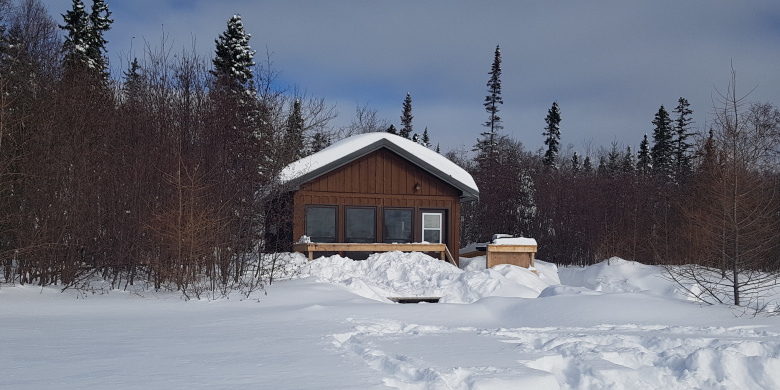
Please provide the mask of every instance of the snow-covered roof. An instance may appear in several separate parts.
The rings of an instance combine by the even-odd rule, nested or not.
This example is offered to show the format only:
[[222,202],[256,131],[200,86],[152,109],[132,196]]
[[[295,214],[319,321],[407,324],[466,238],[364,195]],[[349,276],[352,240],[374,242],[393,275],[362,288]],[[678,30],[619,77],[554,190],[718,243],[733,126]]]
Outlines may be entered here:
[[405,138],[384,132],[355,135],[342,140],[318,152],[294,162],[283,169],[280,174],[280,181],[296,186],[322,175],[381,148],[386,148],[396,153],[433,175],[453,186],[462,192],[461,198],[467,200],[478,199],[479,191],[471,175],[463,169],[443,156],[425,147]]

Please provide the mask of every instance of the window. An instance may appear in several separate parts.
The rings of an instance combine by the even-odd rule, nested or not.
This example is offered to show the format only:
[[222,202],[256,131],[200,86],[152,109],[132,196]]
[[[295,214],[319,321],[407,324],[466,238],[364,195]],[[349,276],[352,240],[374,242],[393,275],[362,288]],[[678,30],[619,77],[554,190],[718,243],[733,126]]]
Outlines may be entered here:
[[333,206],[309,206],[306,208],[305,229],[305,234],[310,237],[312,242],[321,242],[332,243],[337,242],[337,234],[336,223],[337,207]]
[[372,243],[376,242],[376,209],[372,207],[345,207],[345,242],[362,243]]
[[387,208],[383,210],[383,243],[408,243],[413,242],[413,209],[397,209]]
[[442,213],[428,213],[422,212],[422,240],[431,243],[442,243],[443,232]]

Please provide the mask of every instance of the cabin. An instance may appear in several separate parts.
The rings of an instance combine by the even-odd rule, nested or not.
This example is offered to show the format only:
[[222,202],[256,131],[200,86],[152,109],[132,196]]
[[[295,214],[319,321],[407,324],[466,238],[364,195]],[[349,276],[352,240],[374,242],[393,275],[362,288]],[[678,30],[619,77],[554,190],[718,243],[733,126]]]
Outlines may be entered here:
[[395,250],[433,252],[457,265],[460,245],[459,239],[461,202],[476,200],[480,193],[470,174],[441,155],[408,139],[387,133],[369,133],[349,137],[319,152],[295,162],[284,168],[280,176],[281,181],[289,188],[292,206],[292,236],[300,241],[292,246],[295,251],[308,252],[310,260],[316,252],[332,253],[355,252],[346,255],[353,258],[359,258],[369,253]]

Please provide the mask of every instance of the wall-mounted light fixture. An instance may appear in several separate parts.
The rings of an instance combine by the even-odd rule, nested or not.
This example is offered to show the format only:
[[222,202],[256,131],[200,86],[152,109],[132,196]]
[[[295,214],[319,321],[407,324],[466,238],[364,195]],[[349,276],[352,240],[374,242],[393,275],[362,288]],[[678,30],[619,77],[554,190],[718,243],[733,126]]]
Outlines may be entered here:
[[414,186],[414,191],[416,192],[420,190],[421,188],[421,187],[420,183],[416,183]]

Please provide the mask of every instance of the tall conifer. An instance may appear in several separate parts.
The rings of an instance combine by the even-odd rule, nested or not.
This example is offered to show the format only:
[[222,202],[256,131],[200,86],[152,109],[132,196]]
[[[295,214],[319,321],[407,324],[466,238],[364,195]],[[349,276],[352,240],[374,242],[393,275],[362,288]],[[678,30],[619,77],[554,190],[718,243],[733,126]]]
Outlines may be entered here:
[[546,137],[544,143],[548,148],[544,155],[543,162],[546,167],[556,170],[558,169],[558,165],[557,160],[559,151],[560,137],[560,127],[561,117],[559,108],[556,101],[548,111],[545,121],[546,122],[545,131],[542,135]]
[[400,131],[399,135],[405,138],[409,139],[413,131],[412,122],[413,117],[412,112],[412,102],[411,98],[410,93],[407,93],[406,97],[403,103],[403,109],[401,117],[401,123],[402,127]]
[[654,144],[650,152],[652,160],[652,168],[655,174],[661,177],[670,179],[674,177],[674,151],[672,122],[668,113],[662,105],[656,114],[652,123],[655,125],[653,136],[654,140]]

